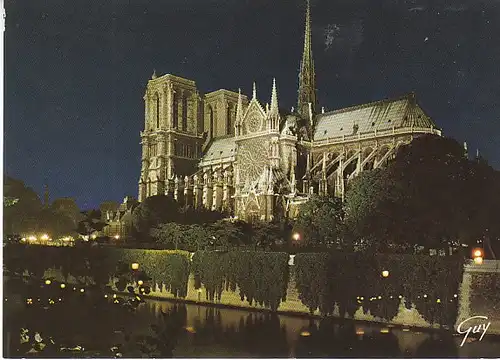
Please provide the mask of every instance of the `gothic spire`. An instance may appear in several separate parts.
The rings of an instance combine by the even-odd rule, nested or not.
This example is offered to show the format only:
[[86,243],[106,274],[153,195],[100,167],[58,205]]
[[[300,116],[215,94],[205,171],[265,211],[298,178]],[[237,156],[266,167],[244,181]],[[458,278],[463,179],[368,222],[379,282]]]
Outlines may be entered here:
[[273,79],[273,83],[271,99],[270,112],[274,115],[279,113],[278,100],[276,85],[276,81],[274,77]]
[[300,70],[299,78],[298,101],[298,111],[304,118],[308,118],[308,103],[312,104],[313,113],[316,107],[315,80],[315,73],[312,53],[311,32],[310,5],[309,0],[307,0],[307,4],[305,24],[304,46]]
[[254,81],[253,85],[253,89],[252,98],[253,100],[257,100],[256,89],[256,84]]

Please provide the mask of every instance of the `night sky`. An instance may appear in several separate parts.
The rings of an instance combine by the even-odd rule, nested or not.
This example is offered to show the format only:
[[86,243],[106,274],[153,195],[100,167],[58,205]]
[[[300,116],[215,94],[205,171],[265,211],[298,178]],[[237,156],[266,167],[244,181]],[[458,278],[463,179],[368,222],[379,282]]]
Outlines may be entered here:
[[[74,197],[82,209],[96,207],[104,200],[121,201],[125,195],[137,196],[137,184],[140,168],[140,132],[143,128],[144,105],[142,99],[147,82],[155,68],[159,75],[169,73],[195,80],[200,90],[205,93],[221,88],[251,93],[252,82],[256,81],[258,98],[264,103],[269,101],[272,79],[276,77],[281,108],[295,106],[299,65],[303,44],[305,0],[173,0],[153,1],[127,0],[57,1],[7,0],[5,4],[6,18],[5,45],[5,144],[4,161],[6,174],[22,180],[42,195],[44,182],[49,186],[51,199],[65,196]],[[329,110],[400,95],[416,90],[418,102],[443,130],[443,134],[468,143],[470,155],[475,154],[477,147],[493,167],[500,168],[500,0],[311,0],[313,51],[316,68],[319,104]]]

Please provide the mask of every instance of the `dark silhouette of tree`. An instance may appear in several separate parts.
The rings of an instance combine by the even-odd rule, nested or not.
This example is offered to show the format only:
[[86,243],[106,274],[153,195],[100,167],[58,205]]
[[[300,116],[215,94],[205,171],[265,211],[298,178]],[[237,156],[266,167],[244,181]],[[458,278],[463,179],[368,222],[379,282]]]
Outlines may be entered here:
[[160,224],[172,222],[178,222],[179,216],[179,204],[170,196],[160,195],[156,195],[146,199],[135,208],[133,212],[133,218],[132,222],[135,230],[140,237],[146,240],[150,240],[150,230]]
[[4,232],[7,234],[19,234],[29,232],[35,230],[37,225],[37,214],[42,210],[42,204],[37,194],[30,188],[25,186],[25,185],[22,181],[6,176],[4,179],[4,199],[17,199],[15,206],[4,206]]
[[373,171],[363,174],[353,182],[346,195],[347,203],[347,226],[351,235],[355,238],[364,240],[370,246],[377,248],[398,245],[400,249],[418,244],[428,248],[443,249],[463,243],[474,245],[481,239],[493,239],[498,242],[499,232],[497,222],[492,214],[498,214],[499,208],[498,173],[481,161],[470,161],[465,157],[462,146],[456,140],[435,136],[423,136],[400,148],[394,160],[390,162],[387,168]]
[[90,237],[94,232],[98,232],[103,230],[103,228],[108,224],[102,221],[101,220],[101,214],[99,210],[90,210],[82,213],[84,219],[79,222],[76,231],[81,235]]
[[343,227],[344,217],[344,211],[341,199],[331,197],[313,196],[309,201],[301,205],[298,216],[294,224],[294,230],[300,234],[301,245],[314,246],[312,247],[323,246],[342,246]]

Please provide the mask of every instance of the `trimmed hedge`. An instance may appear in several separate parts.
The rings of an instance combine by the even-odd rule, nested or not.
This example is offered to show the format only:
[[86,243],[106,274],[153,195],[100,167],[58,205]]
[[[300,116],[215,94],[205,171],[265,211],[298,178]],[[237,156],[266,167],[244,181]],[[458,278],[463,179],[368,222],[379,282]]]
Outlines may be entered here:
[[59,269],[66,279],[71,275],[76,278],[78,282],[89,285],[106,286],[120,264],[130,269],[130,264],[134,262],[140,264],[140,270],[152,278],[152,285],[157,285],[161,290],[163,286],[177,297],[185,297],[187,293],[187,288],[189,273],[189,253],[185,251],[151,250],[115,248],[69,247],[54,247],[19,245],[15,244],[4,248],[4,262],[6,270],[20,274],[27,270],[33,277],[42,278],[45,270],[52,268]]
[[193,270],[195,277],[195,286],[198,290],[202,284],[206,287],[206,300],[215,301],[220,300],[223,289],[235,291],[238,287],[242,301],[247,300],[251,306],[254,301],[260,305],[276,311],[281,301],[285,301],[288,284],[289,273],[288,266],[288,254],[284,253],[253,251],[229,252],[225,253],[206,251],[198,251],[193,257]]
[[[433,257],[422,255],[397,255],[350,253],[306,253],[296,255],[295,278],[300,300],[313,312],[317,309],[324,315],[332,314],[337,304],[340,317],[346,313],[351,317],[359,307],[363,306],[364,311],[387,320],[392,319],[398,312],[400,299],[404,297],[407,309],[413,304],[426,321],[443,325],[453,326],[458,310],[458,289],[462,279],[464,259],[460,257]],[[390,272],[388,277],[381,276],[384,270]]]

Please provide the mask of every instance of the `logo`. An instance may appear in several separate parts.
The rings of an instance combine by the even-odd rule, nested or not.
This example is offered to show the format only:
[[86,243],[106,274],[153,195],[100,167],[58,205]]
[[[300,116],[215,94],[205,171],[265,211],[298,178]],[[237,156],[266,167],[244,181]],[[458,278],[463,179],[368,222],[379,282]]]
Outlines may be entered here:
[[462,347],[471,333],[476,334],[481,333],[479,340],[480,342],[486,333],[487,329],[491,326],[491,322],[484,322],[477,324],[477,321],[473,321],[478,325],[471,325],[471,320],[477,319],[481,319],[488,320],[488,317],[484,316],[472,316],[462,321],[457,327],[457,332],[460,334],[464,334],[463,342],[459,345]]

